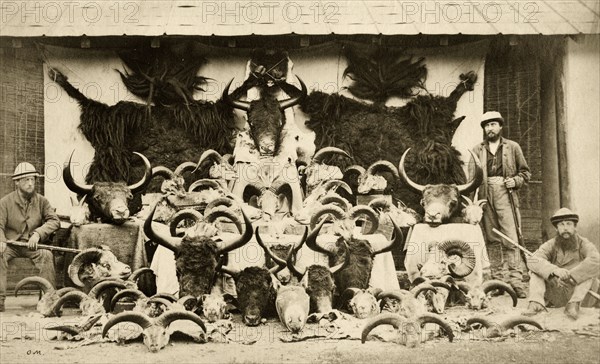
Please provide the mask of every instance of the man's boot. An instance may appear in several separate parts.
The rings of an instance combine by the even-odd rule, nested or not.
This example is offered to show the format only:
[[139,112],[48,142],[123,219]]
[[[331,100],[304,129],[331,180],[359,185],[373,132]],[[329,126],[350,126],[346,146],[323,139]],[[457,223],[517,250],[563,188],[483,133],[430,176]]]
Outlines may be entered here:
[[0,312],[5,312],[5,299],[4,297],[0,297]]
[[565,312],[566,316],[573,320],[577,320],[579,315],[580,306],[580,302],[568,302],[565,308]]
[[526,311],[522,312],[522,315],[527,316],[533,316],[538,314],[538,313],[546,311],[546,309],[543,305],[539,303],[534,301],[530,301],[528,307]]

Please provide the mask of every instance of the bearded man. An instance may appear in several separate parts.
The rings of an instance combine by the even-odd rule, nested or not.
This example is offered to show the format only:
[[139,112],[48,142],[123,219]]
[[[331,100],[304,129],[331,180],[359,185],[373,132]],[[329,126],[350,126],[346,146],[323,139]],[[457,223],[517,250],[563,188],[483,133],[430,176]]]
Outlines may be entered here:
[[[516,191],[528,182],[531,176],[529,168],[519,144],[502,136],[504,120],[501,114],[495,111],[485,112],[480,124],[484,132],[484,141],[478,144],[473,148],[473,152],[479,159],[483,167],[484,179],[479,189],[477,198],[487,200],[484,210],[483,218],[481,222],[485,236],[487,250],[490,261],[491,278],[505,281],[512,286],[519,298],[525,298],[527,293],[523,279],[524,262],[521,258],[520,251],[513,245],[503,240],[492,231],[495,227],[514,241],[518,241],[516,221],[520,222],[519,201]],[[510,197],[511,193],[515,206],[513,206]],[[505,266],[509,269],[506,275]],[[469,174],[474,175],[474,170]]]
[[561,308],[566,302],[565,315],[574,320],[578,319],[580,305],[590,289],[597,289],[600,264],[600,255],[595,245],[585,238],[577,234],[577,224],[579,220],[579,216],[567,208],[561,208],[550,218],[557,231],[557,236],[541,245],[537,251],[528,260],[528,266],[530,270],[529,307],[523,314],[529,316],[545,311],[546,304]]
[[[38,243],[46,241],[52,233],[59,229],[60,221],[54,209],[46,198],[35,191],[36,178],[41,177],[32,164],[25,162],[18,164],[12,177],[15,184],[15,190],[0,199],[0,312],[5,311],[5,303],[7,280],[8,264],[14,257],[26,257],[32,259],[41,276],[55,286],[55,272],[52,252],[48,250],[38,250]],[[6,245],[8,240],[27,242],[29,247],[11,246]]]

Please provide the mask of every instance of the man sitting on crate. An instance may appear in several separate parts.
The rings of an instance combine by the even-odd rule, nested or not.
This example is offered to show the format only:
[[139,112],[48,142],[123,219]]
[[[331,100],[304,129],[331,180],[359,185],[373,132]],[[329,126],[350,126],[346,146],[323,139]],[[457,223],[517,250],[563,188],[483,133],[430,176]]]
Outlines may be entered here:
[[[0,312],[5,311],[5,302],[7,282],[8,262],[16,257],[26,257],[32,259],[34,264],[39,271],[39,275],[55,286],[55,272],[52,252],[48,250],[38,250],[37,244],[44,241],[60,227],[60,222],[55,210],[45,197],[35,192],[36,177],[40,177],[33,165],[26,162],[18,164],[12,177],[15,182],[15,190],[0,199]],[[28,248],[23,247],[7,245],[8,240],[27,242]]]
[[561,208],[550,218],[557,231],[556,237],[542,244],[536,252],[528,260],[528,266],[531,271],[529,294],[529,308],[522,314],[531,316],[545,310],[546,303],[555,307],[563,307],[566,303],[565,314],[574,321],[578,318],[580,305],[590,289],[597,290],[598,286],[597,279],[600,267],[600,255],[594,244],[584,237],[577,234],[576,227],[580,217],[567,208]]

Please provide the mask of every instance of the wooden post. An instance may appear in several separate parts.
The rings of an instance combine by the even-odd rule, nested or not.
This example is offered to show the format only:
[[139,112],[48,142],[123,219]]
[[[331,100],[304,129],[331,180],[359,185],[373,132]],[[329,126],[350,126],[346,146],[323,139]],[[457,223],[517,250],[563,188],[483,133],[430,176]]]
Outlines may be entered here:
[[567,125],[565,105],[565,89],[564,66],[565,49],[566,43],[564,37],[558,41],[554,50],[554,65],[553,69],[554,77],[555,103],[556,116],[557,144],[558,160],[559,182],[560,205],[564,207],[571,206],[571,200],[569,179],[568,166],[567,135]]

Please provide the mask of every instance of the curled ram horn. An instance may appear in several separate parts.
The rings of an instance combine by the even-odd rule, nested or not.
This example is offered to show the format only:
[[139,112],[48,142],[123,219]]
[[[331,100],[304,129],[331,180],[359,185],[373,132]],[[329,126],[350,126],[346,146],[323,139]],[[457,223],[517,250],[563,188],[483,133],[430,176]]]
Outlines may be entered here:
[[89,300],[92,298],[80,291],[72,291],[65,294],[56,301],[52,307],[52,310],[55,316],[59,317],[61,316],[62,308],[66,302],[76,302],[79,304],[85,300]]
[[183,306],[187,311],[193,311],[195,307],[196,307],[198,303],[198,299],[192,295],[187,295],[180,298],[179,298],[177,302]]
[[77,254],[71,263],[68,268],[68,274],[72,282],[76,285],[80,287],[84,287],[86,285],[80,280],[79,275],[80,271],[83,266],[98,261],[102,255],[102,250],[97,248],[89,248]]
[[458,255],[461,259],[461,264],[457,266],[453,263],[449,264],[448,268],[450,275],[456,278],[462,278],[467,276],[473,272],[476,264],[476,257],[474,251],[467,242],[456,240],[449,240],[440,243],[437,245],[438,249],[444,252],[447,256]]
[[383,171],[390,172],[394,177],[397,182],[400,179],[399,172],[395,165],[390,162],[386,160],[380,160],[371,164],[367,169],[365,173],[369,175],[374,175]]
[[159,177],[161,177],[165,179],[171,179],[175,178],[175,175],[173,171],[168,168],[164,166],[157,166],[152,168],[152,178]]
[[345,219],[347,215],[345,211],[341,208],[337,206],[333,205],[325,205],[316,210],[313,214],[310,221],[310,228],[314,231],[321,218],[326,215],[331,215],[334,219],[341,220]]
[[480,325],[487,330],[485,336],[489,338],[502,336],[506,330],[512,329],[518,325],[530,325],[535,327],[539,329],[539,330],[543,330],[543,326],[533,318],[524,316],[518,316],[509,318],[505,320],[499,324],[488,319],[483,317],[476,316],[476,317],[469,318],[466,322],[467,326],[472,326],[476,324]]
[[417,298],[423,292],[431,291],[433,292],[437,292],[436,287],[431,284],[427,283],[422,283],[410,290],[410,292],[415,296],[413,297]]
[[203,152],[196,165],[196,168],[192,171],[195,172],[201,168],[204,163],[208,160],[212,160],[217,163],[220,164],[222,163],[224,159],[222,155],[216,151],[212,149],[208,149]]
[[344,177],[346,177],[352,175],[356,175],[359,177],[365,174],[366,170],[365,168],[359,165],[351,165],[345,169],[343,173]]
[[372,234],[376,232],[379,227],[379,221],[377,213],[370,207],[363,205],[358,205],[350,209],[347,214],[348,218],[352,220],[356,220],[360,215],[365,215],[371,223],[371,227],[369,231],[366,232],[366,234]]
[[225,208],[217,208],[213,209],[206,215],[205,220],[210,223],[215,223],[216,219],[222,217],[226,218],[232,222],[236,227],[239,233],[242,233],[243,229],[242,223],[238,217],[231,209]]
[[333,154],[338,154],[348,158],[351,158],[349,154],[345,151],[339,148],[335,147],[326,147],[319,149],[314,155],[312,159],[312,163],[318,163],[318,164],[322,163],[324,158],[328,155]]
[[345,199],[337,195],[327,195],[317,200],[322,204],[324,205],[331,204],[335,204],[343,209],[347,212],[348,211],[352,208],[352,205]]
[[190,219],[194,221],[194,224],[197,224],[205,219],[204,218],[201,213],[193,209],[188,208],[177,212],[173,217],[169,225],[169,230],[172,237],[177,236],[177,227],[180,223],[186,219]]
[[132,282],[136,282],[139,278],[141,276],[145,274],[150,274],[154,275],[154,271],[150,268],[146,267],[141,267],[143,268],[140,268],[131,273],[130,277],[127,279]]
[[109,279],[96,283],[92,288],[87,295],[95,299],[99,299],[104,292],[106,290],[110,288],[124,289],[128,288],[126,283],[124,281],[115,279]]
[[481,288],[484,293],[487,294],[493,290],[498,289],[508,293],[511,297],[513,302],[513,307],[516,307],[518,302],[518,297],[515,291],[512,286],[502,281],[498,280],[488,280],[482,284]]
[[205,211],[209,212],[213,209],[220,206],[224,206],[228,208],[232,208],[234,204],[234,202],[231,198],[225,197],[219,197],[215,199],[214,199],[208,203],[205,209]]
[[116,305],[120,300],[124,298],[128,298],[136,300],[144,299],[148,297],[144,294],[144,293],[137,289],[123,289],[115,294],[112,299],[111,302],[110,308],[111,312],[114,311]]
[[333,189],[341,188],[349,194],[352,194],[352,190],[350,186],[345,182],[341,180],[328,180],[323,182],[321,186],[323,187],[325,193]]
[[144,225],[144,232],[147,237],[152,241],[170,250],[176,254],[179,252],[182,238],[174,237],[170,236],[169,234],[163,233],[153,228],[153,217],[156,210],[157,204],[155,204],[151,212],[146,219]]
[[[370,319],[369,319],[363,328],[361,335],[361,342],[364,344],[367,339],[369,333],[377,326],[385,324],[391,325],[397,330],[405,328],[406,324],[411,322],[397,314],[391,313],[382,313]],[[450,342],[453,342],[454,334],[450,324],[437,315],[429,314],[422,314],[417,317],[413,321],[421,327],[427,323],[434,323],[439,325],[445,332],[448,336]]]
[[168,293],[164,292],[160,292],[150,297],[151,299],[158,298],[164,299],[168,301],[170,303],[174,303],[178,301],[178,299],[175,295]]
[[374,199],[369,202],[368,206],[377,211],[379,210],[383,212],[387,212],[391,209],[392,205],[392,204],[388,199],[381,197],[379,197]]
[[177,166],[175,170],[173,171],[174,175],[178,176],[182,176],[184,173],[194,171],[196,170],[197,164],[190,161],[186,161]]
[[40,288],[44,294],[55,291],[55,287],[46,279],[38,276],[32,277],[27,277],[21,280],[17,283],[15,287],[14,292],[15,298],[18,294],[19,290],[23,287],[27,285],[33,284]]
[[206,179],[201,179],[193,182],[188,188],[188,192],[194,192],[198,190],[202,190],[207,188],[211,188],[215,190],[221,190],[222,188],[220,184],[214,180],[205,178]]

